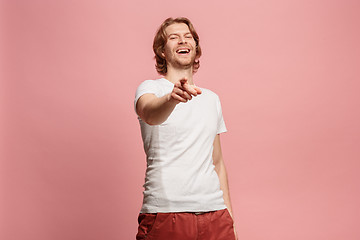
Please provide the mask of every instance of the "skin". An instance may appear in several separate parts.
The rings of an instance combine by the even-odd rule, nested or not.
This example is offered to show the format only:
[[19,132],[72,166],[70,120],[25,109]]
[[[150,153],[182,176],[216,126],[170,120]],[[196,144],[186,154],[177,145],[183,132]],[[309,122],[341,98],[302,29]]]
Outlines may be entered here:
[[[167,37],[167,42],[164,49],[163,56],[166,60],[167,64],[167,72],[164,78],[175,84],[171,93],[159,98],[152,94],[145,94],[139,98],[136,107],[137,112],[142,120],[151,125],[158,125],[164,122],[170,115],[178,103],[190,101],[194,97],[202,93],[200,89],[193,84],[193,64],[195,60],[196,52],[196,43],[191,34],[187,25],[183,23],[175,23],[168,26],[165,30]],[[232,210],[229,189],[227,173],[221,150],[220,136],[218,133],[214,139],[213,148],[213,161],[215,168],[215,170],[219,178],[221,190],[223,191],[223,198],[231,216],[234,221]],[[180,49],[187,49],[191,51],[186,54],[180,54],[176,51]],[[235,222],[234,224],[234,228],[236,239],[238,239],[235,229]]]
[[220,139],[220,134],[217,134],[214,141],[213,146],[213,162],[215,167],[215,171],[216,171],[219,178],[220,183],[220,187],[223,192],[223,198],[226,206],[234,222],[233,227],[234,227],[235,239],[238,239],[237,233],[235,227],[235,223],[233,215],[231,202],[230,195],[228,180],[227,173],[224,160],[222,155]]

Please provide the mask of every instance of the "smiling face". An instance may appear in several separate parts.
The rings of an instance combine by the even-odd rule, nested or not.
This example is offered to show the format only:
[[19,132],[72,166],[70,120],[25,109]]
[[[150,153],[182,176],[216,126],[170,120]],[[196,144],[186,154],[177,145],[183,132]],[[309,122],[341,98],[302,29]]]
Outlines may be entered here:
[[167,39],[162,55],[166,60],[167,64],[167,68],[183,69],[187,69],[192,68],[195,60],[196,54],[196,43],[191,33],[187,24],[183,23],[174,23],[166,27],[165,31]]

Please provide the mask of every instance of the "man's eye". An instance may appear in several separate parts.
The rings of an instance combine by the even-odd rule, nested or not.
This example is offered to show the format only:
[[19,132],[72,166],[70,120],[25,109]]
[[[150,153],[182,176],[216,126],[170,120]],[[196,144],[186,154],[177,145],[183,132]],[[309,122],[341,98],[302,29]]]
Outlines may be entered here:
[[190,35],[188,35],[185,37],[191,39],[193,37]]
[[174,35],[173,37],[169,37],[170,41],[171,40],[177,39],[176,38]]

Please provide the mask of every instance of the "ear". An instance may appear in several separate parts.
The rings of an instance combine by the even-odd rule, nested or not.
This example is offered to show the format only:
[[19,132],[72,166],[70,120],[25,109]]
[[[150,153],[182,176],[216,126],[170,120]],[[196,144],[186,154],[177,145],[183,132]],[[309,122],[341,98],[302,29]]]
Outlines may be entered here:
[[165,59],[165,57],[164,48],[161,52],[161,56]]

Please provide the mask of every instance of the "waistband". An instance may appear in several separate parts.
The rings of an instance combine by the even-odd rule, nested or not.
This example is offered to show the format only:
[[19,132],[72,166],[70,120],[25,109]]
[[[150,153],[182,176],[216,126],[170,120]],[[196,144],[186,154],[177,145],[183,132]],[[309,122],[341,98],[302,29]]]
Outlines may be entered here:
[[201,215],[206,213],[210,213],[208,212],[192,212],[196,215]]

